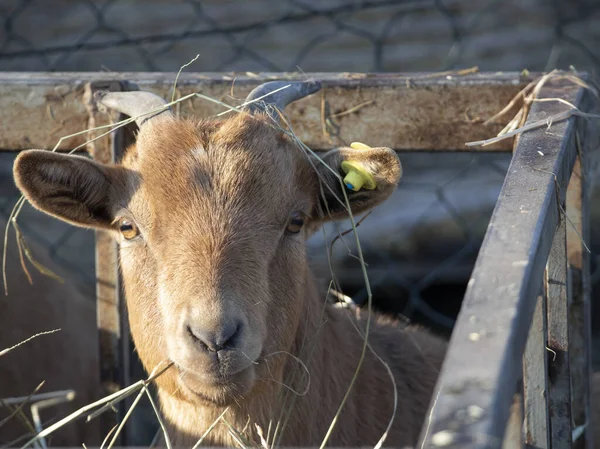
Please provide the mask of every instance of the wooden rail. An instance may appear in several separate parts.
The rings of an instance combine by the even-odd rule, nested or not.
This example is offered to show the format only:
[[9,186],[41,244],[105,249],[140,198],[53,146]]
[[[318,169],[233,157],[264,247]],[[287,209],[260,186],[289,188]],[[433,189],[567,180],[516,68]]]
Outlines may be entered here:
[[[594,123],[573,119],[523,134],[516,145],[513,157],[468,286],[437,387],[429,421],[423,431],[421,448],[442,447],[468,449],[501,447],[514,397],[524,371],[525,413],[525,441],[528,447],[572,448],[574,437],[578,447],[590,447],[589,416],[590,329],[589,322],[589,273],[587,256],[582,247],[588,240],[586,201],[586,148],[579,145],[587,140],[596,141]],[[589,110],[591,94],[574,85],[544,87],[539,98],[561,98],[584,110]],[[550,117],[564,109],[564,104],[554,101],[533,104],[527,123]],[[568,221],[565,209],[575,220]],[[580,155],[577,171],[572,171]],[[567,234],[568,227],[573,227],[575,232]],[[572,258],[567,256],[572,245]],[[545,293],[537,299],[541,288]]]
[[[315,73],[307,76],[323,81],[324,87],[319,94],[294,103],[287,110],[296,133],[312,150],[327,149],[342,142],[367,141],[372,145],[383,145],[399,150],[468,150],[464,142],[484,139],[502,130],[502,123],[483,127],[480,121],[502,109],[519,90],[533,78],[513,74],[476,74],[453,78],[431,74],[386,74],[376,75]],[[0,123],[12,123],[0,132],[0,149],[52,148],[61,137],[85,130],[88,126],[88,105],[84,98],[87,85],[92,82],[118,82],[127,89],[138,87],[171,99],[175,77],[173,73],[6,73],[0,73]],[[255,76],[240,74],[183,74],[177,82],[176,98],[195,92],[235,105],[240,103],[250,90],[265,80],[279,78],[295,79],[299,77],[283,74],[263,74]],[[223,106],[198,98],[192,98],[174,109],[178,113],[209,117],[225,110]],[[68,150],[87,141],[86,135],[79,135],[62,142],[60,148]],[[485,149],[510,151],[513,143],[507,140]]]

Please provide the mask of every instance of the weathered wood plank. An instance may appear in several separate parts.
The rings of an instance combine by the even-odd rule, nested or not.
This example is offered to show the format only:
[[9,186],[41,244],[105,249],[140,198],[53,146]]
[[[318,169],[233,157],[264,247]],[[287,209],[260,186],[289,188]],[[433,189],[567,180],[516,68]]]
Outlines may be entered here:
[[577,449],[588,449],[592,447],[592,432],[590,428],[595,424],[590,422],[591,331],[590,276],[589,254],[585,248],[584,242],[589,243],[589,223],[588,215],[589,201],[588,194],[590,185],[587,173],[588,151],[597,147],[598,136],[588,124],[583,123],[579,128],[577,143],[582,145],[580,156],[576,162],[567,191],[566,210],[571,225],[567,227],[567,246],[570,288],[569,295],[569,319],[571,378],[572,414],[574,433],[573,447]]
[[[423,433],[420,448],[435,448],[443,437],[445,447],[467,449],[499,447],[503,439],[512,399],[522,368],[522,356],[535,306],[535,300],[540,290],[546,263],[559,217],[558,201],[563,202],[567,184],[576,156],[574,141],[575,118],[566,122],[556,123],[549,128],[540,129],[523,134],[519,140],[475,266],[451,340],[450,345],[435,392],[436,400],[431,410],[431,421],[427,431]],[[569,86],[544,88],[541,93],[542,98],[561,98],[580,106],[586,92]],[[558,102],[534,103],[527,122],[543,119],[564,110],[564,105]],[[466,419],[463,411],[474,408],[483,411],[477,419]]]
[[569,355],[569,329],[567,282],[566,219],[562,214],[552,244],[546,268],[545,284],[544,288],[547,299],[548,329],[548,375],[549,379],[548,398],[552,444],[552,449],[570,449],[572,441],[571,406],[570,372]]
[[525,449],[523,434],[524,425],[524,406],[523,389],[521,384],[513,399],[513,404],[511,408],[510,418],[507,423],[504,440],[503,440],[501,449]]
[[524,441],[527,449],[551,449],[549,429],[550,429],[548,403],[546,399],[548,383],[547,352],[546,348],[547,342],[547,311],[545,295],[539,295],[537,301],[523,356],[524,411]]
[[[574,169],[567,192],[566,211],[571,224],[567,228],[567,248],[569,264],[569,277],[571,288],[569,300],[570,304],[570,345],[572,411],[574,431],[573,447],[577,449],[591,449],[593,440],[593,428],[598,424],[591,421],[590,401],[591,361],[591,328],[592,312],[591,307],[590,254],[586,248],[590,243],[590,223],[589,219],[590,197],[595,177],[592,173],[598,160],[594,156],[600,146],[600,136],[596,120],[580,121],[577,132],[576,142],[579,153],[579,160]],[[599,113],[600,105],[591,99],[584,107],[594,113]]]
[[[287,74],[232,75],[185,73],[178,80],[176,98],[195,92],[235,105],[239,105],[250,90],[263,81],[273,79],[320,79],[324,86],[321,93],[292,104],[287,112],[296,133],[307,145],[316,150],[325,150],[342,143],[365,141],[372,145],[389,146],[397,150],[451,150],[474,151],[465,146],[465,142],[487,138],[499,132],[503,124],[482,126],[480,119],[488,118],[503,108],[530,79],[516,73],[500,74],[476,74],[458,77],[437,76],[433,74],[337,74],[311,73],[302,76]],[[0,134],[0,149],[53,148],[61,137],[87,129],[87,112],[82,100],[86,84],[95,81],[135,82],[140,89],[149,90],[170,99],[176,74],[136,73],[47,73],[33,74],[0,72],[0,123],[11,123]],[[176,109],[183,117],[192,113],[204,117],[213,116],[226,109],[198,97],[184,101]],[[85,142],[87,137],[81,134],[62,142],[60,149],[71,149]],[[512,140],[508,139],[487,147],[483,151],[512,151]],[[339,116],[334,116],[360,105],[364,105],[354,112]]]
[[[100,371],[100,381],[104,394],[110,394],[122,388],[128,380],[123,358],[126,353],[123,349],[123,342],[128,340],[128,335],[123,332],[122,314],[123,302],[120,293],[117,244],[112,236],[104,231],[96,231],[96,281],[97,303],[97,323],[99,335]],[[114,162],[117,152],[122,146],[122,133],[107,135],[89,144],[87,149],[93,158],[99,162],[106,163]],[[93,92],[98,89],[105,89],[115,91],[123,90],[120,82],[107,82],[87,84],[83,98],[88,116],[88,124],[90,128],[97,126],[99,120],[106,120],[106,114],[99,112],[93,100]],[[101,416],[103,434],[107,434],[111,429],[124,415],[125,403],[119,403],[116,408],[118,414],[106,413]],[[86,137],[91,140],[101,132],[90,132]],[[120,435],[120,442],[125,443],[126,432]],[[119,114],[111,114],[111,118],[115,120],[119,119]]]

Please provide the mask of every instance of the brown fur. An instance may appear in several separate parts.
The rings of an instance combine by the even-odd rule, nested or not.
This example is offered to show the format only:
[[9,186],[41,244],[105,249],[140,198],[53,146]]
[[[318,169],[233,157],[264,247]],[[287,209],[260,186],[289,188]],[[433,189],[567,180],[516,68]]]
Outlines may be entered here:
[[[34,207],[78,225],[113,229],[121,244],[120,255],[133,338],[146,369],[150,371],[168,358],[177,364],[158,379],[160,403],[174,444],[191,446],[228,405],[226,420],[258,442],[254,422],[266,432],[270,422],[287,421],[281,440],[282,445],[311,446],[320,444],[351,381],[360,357],[363,341],[353,324],[364,330],[365,319],[357,320],[343,310],[324,305],[326,295],[319,291],[307,264],[304,241],[328,218],[348,215],[338,200],[344,198],[339,181],[318,161],[308,157],[288,138],[268,125],[265,117],[241,114],[223,121],[194,122],[171,119],[143,125],[136,143],[118,166],[103,166],[84,159],[37,151],[23,152],[16,161],[14,174],[17,184]],[[392,369],[398,390],[398,410],[386,444],[394,446],[415,445],[445,352],[445,342],[423,331],[373,323],[369,340],[371,347]],[[385,367],[368,349],[362,369],[329,442],[335,446],[363,446],[376,444],[392,415],[393,385]],[[400,162],[390,149],[356,150],[345,148],[328,152],[323,159],[339,173],[342,159],[361,159],[373,172],[378,184],[376,191],[347,192],[354,213],[360,213],[385,200],[395,188],[400,176]],[[219,353],[219,358],[196,345],[185,328],[220,333],[231,319],[241,323],[233,348]],[[235,445],[224,424],[219,424],[204,442],[210,445]],[[142,236],[127,242],[117,231],[121,217],[136,223]],[[300,212],[306,221],[298,236],[284,233],[291,213]]]

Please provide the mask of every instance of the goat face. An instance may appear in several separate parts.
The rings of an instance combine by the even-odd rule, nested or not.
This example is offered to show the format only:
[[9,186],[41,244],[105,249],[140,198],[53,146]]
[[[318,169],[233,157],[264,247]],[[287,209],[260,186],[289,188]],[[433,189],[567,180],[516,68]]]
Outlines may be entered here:
[[[166,358],[173,361],[179,373],[169,372],[159,378],[160,387],[189,401],[220,405],[241,399],[262,382],[281,381],[283,364],[269,357],[292,348],[306,302],[307,265],[304,242],[325,218],[344,216],[347,212],[340,199],[344,198],[340,181],[332,172],[343,174],[340,163],[351,158],[373,174],[377,188],[347,193],[354,214],[369,209],[392,194],[402,171],[395,153],[387,148],[357,150],[342,148],[325,153],[322,162],[310,157],[285,134],[273,127],[273,119],[264,111],[251,110],[225,120],[195,122],[176,119],[167,112],[141,122],[137,140],[118,165],[101,165],[84,158],[34,150],[20,153],[13,169],[17,185],[35,207],[72,224],[110,230],[120,242],[120,256],[132,333],[143,364],[150,371]],[[162,103],[148,93],[133,92],[105,96],[105,104],[135,117]],[[282,110],[290,99],[274,104]]]

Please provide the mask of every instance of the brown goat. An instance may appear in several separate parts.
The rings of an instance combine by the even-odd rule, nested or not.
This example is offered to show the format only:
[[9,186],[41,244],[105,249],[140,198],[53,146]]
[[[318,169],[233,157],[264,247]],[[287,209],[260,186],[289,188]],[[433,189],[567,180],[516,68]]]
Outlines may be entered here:
[[[316,83],[274,82],[255,89],[247,101],[255,100],[285,85],[291,85],[225,120],[192,121],[176,119],[165,106],[165,101],[147,92],[104,93],[97,99],[106,106],[138,118],[139,134],[119,165],[102,165],[84,158],[36,150],[21,152],[13,170],[17,185],[34,207],[75,225],[111,230],[120,243],[120,256],[132,334],[138,352],[148,372],[167,359],[175,363],[157,382],[162,409],[174,445],[193,445],[226,408],[225,420],[255,441],[259,441],[254,423],[279,435],[281,445],[312,446],[320,444],[349,386],[360,359],[363,340],[356,326],[364,332],[365,319],[357,319],[344,310],[327,306],[309,269],[305,253],[305,241],[326,220],[347,217],[343,187],[335,173],[344,176],[342,161],[357,161],[375,178],[376,188],[346,191],[353,214],[361,213],[384,201],[395,189],[402,172],[398,158],[390,148],[336,149],[322,155],[327,166],[308,154],[276,126],[274,109],[283,110],[286,104],[319,90]],[[373,353],[390,365],[398,392],[398,409],[386,443],[397,447],[416,444],[446,348],[445,342],[421,330],[374,323],[362,368],[329,441],[334,446],[373,446],[384,433],[393,412],[393,384],[386,367]],[[207,445],[235,445],[235,440],[222,422],[204,439]]]

